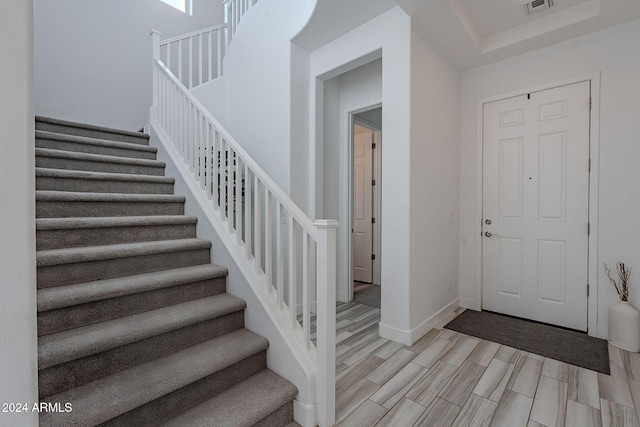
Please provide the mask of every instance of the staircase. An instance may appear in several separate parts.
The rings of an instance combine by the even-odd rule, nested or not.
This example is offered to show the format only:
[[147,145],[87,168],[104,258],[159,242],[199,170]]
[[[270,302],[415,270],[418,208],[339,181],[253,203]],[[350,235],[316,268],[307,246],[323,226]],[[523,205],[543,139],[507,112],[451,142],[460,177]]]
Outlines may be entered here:
[[210,242],[196,238],[196,218],[183,215],[185,198],[173,194],[174,179],[163,176],[165,164],[156,160],[156,149],[148,146],[149,135],[36,117],[36,196],[38,343],[39,397],[58,410],[40,413],[40,426],[248,426],[252,425],[283,426],[292,422],[296,387],[266,368],[267,340],[243,328],[245,302],[225,292],[227,269],[210,263]]

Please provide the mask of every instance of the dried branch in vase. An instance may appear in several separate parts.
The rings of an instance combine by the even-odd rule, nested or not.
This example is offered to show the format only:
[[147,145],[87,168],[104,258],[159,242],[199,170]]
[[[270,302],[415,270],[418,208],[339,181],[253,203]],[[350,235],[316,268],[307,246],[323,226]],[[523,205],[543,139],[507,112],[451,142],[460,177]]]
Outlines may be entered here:
[[604,265],[604,269],[607,276],[610,281],[615,288],[622,302],[628,300],[628,282],[632,268],[630,267],[627,268],[625,264],[619,261],[616,266],[617,271],[619,279],[619,283],[611,277],[611,270],[605,262]]

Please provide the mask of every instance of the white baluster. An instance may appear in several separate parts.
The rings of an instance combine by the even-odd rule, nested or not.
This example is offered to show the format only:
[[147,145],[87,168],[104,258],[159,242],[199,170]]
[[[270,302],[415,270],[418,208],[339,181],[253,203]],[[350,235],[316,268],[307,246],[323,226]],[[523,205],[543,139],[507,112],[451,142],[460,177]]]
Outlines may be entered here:
[[241,162],[238,154],[234,152],[234,163],[235,161],[234,174],[235,189],[234,193],[235,197],[234,203],[235,207],[235,220],[236,242],[239,247],[242,242],[242,232],[243,228],[242,223],[243,216],[242,207],[242,173]]
[[233,232],[234,205],[233,196],[233,152],[229,144],[227,142],[226,149],[226,173],[227,209],[226,213],[228,224],[227,222],[229,234]]
[[245,162],[244,169],[244,216],[245,214],[244,223],[244,234],[245,256],[249,261],[252,257],[252,186],[252,180],[249,168]]
[[203,191],[206,191],[206,182],[208,174],[206,172],[206,164],[207,166],[206,157],[208,154],[208,123],[205,117],[203,115],[201,123],[201,151],[199,155],[199,161],[202,166],[201,168],[202,174],[201,173],[203,184]]
[[271,288],[273,278],[272,273],[273,268],[272,261],[272,212],[272,198],[269,189],[265,186],[265,250],[265,272],[269,291]]
[[289,305],[290,323],[292,328],[296,328],[297,324],[297,260],[295,232],[295,225],[293,216],[289,213],[288,216],[288,237],[289,241],[288,246],[289,251],[288,252],[289,257],[288,261],[289,275]]
[[227,156],[226,141],[221,137],[220,155],[219,162],[220,173],[219,177],[220,185],[220,212],[221,218],[224,222],[226,220],[228,207],[227,200],[228,200],[227,193],[227,183],[226,154]]
[[194,126],[194,130],[195,136],[191,144],[192,148],[191,153],[192,157],[191,160],[192,170],[196,175],[200,169],[198,164],[200,155],[199,150],[200,142],[202,137],[201,132],[201,127],[202,115],[200,111],[194,108],[195,114]]
[[261,228],[262,214],[260,188],[260,181],[256,173],[254,176],[254,216],[254,233],[255,239],[254,246],[255,248],[254,252],[256,269],[260,272],[262,272],[262,263],[263,257],[262,244],[262,230]]
[[175,140],[174,128],[175,112],[175,88],[174,84],[170,80],[169,85],[169,90],[168,105],[169,109],[168,122],[168,134],[171,139]]
[[[210,31],[206,34],[208,34],[208,81],[209,81],[213,80],[212,59],[213,53],[214,51],[212,43],[212,35],[213,31]],[[216,30],[216,33],[219,33],[219,30]]]
[[212,181],[213,179],[212,192],[213,190],[212,196],[214,200],[214,208],[219,211],[220,207],[220,182],[219,178],[220,170],[219,166],[220,146],[220,134],[216,129],[214,132],[214,147],[212,153],[211,161],[212,169]]
[[282,228],[283,210],[281,203],[276,199],[276,276],[277,274],[276,281],[277,299],[278,307],[282,307],[284,299],[284,248],[283,250],[284,242],[284,237]]
[[[213,164],[214,154],[214,130],[211,124],[207,122],[207,148],[208,146],[207,155],[207,181],[208,185],[207,192],[207,197],[209,200],[213,200],[214,188],[214,176],[213,178],[214,170]],[[213,203],[214,209],[216,208],[215,200]]]
[[192,50],[193,46],[193,37],[189,37],[189,47],[188,51],[189,51],[188,65],[189,65],[188,69],[189,73],[188,87],[190,90],[193,86],[193,54]]
[[309,235],[303,228],[302,255],[303,256],[302,263],[302,286],[303,294],[302,298],[303,308],[303,319],[302,323],[303,331],[303,341],[306,349],[311,348],[310,329],[310,299],[309,290],[310,286],[309,275]]
[[236,18],[236,24],[235,31],[238,31],[238,25],[240,22],[240,0],[233,0],[233,4],[234,14]]
[[204,59],[203,46],[202,40],[203,38],[203,34],[198,35],[198,62],[199,76],[198,85],[202,85],[203,83],[203,70],[204,64],[203,57]]
[[[222,75],[222,39],[220,30],[218,30],[217,33],[217,77],[221,77]],[[227,31],[226,27],[225,29],[225,33]]]
[[178,65],[177,76],[179,81],[183,83],[183,54],[182,39],[179,39],[177,43],[177,47],[178,53],[177,51],[178,59]]
[[[225,48],[228,46],[231,40],[231,18],[229,6],[230,5],[228,2],[224,4],[224,22],[226,25],[224,30],[225,44]],[[218,57],[220,57],[220,51],[218,51]]]

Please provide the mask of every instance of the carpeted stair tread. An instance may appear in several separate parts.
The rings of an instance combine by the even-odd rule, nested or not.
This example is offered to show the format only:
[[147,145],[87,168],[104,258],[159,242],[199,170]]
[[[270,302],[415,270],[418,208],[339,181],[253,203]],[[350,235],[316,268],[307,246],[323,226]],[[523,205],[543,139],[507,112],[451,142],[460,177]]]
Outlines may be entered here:
[[38,350],[38,362],[39,370],[122,346],[134,342],[218,317],[244,309],[247,305],[244,301],[225,293],[182,303],[112,320],[39,337]]
[[[114,171],[94,171],[89,168],[67,169],[36,167],[36,190],[47,191],[87,192],[102,193],[152,194],[174,194],[175,179],[156,174],[152,175],[128,173],[118,173]],[[44,166],[54,166],[50,164]]]
[[95,180],[118,181],[145,182],[160,183],[175,184],[175,178],[155,175],[130,174],[74,170],[61,169],[43,168],[36,167],[36,177],[47,177],[72,179]]
[[73,411],[65,413],[41,413],[40,418],[40,426],[65,425],[97,425],[190,384],[241,361],[250,356],[265,350],[268,346],[267,340],[245,329],[241,329],[184,349],[174,353],[54,395],[45,400],[52,402],[73,402]]
[[125,258],[162,253],[202,249],[209,249],[212,245],[210,241],[195,238],[185,239],[129,243],[123,244],[99,246],[87,247],[79,247],[45,250],[36,252],[37,267],[65,264],[88,262],[99,260]]
[[298,391],[294,385],[269,370],[265,369],[223,392],[161,425],[163,427],[204,426],[229,427],[252,426],[293,399],[297,395]]
[[96,154],[84,153],[69,151],[44,148],[35,148],[36,156],[49,157],[53,157],[65,159],[69,159],[86,161],[100,163],[114,163],[140,166],[165,167],[166,163],[161,161],[146,159],[131,158]]
[[197,217],[193,216],[175,215],[160,215],[158,216],[107,217],[82,217],[60,218],[40,218],[36,219],[36,230],[52,230],[75,229],[91,228],[122,227],[153,225],[190,224],[197,224]]
[[185,203],[186,197],[182,196],[162,194],[141,194],[119,193],[104,193],[82,192],[56,191],[42,190],[36,190],[36,201],[63,202],[118,202],[129,203],[133,202],[140,203],[156,203],[160,202],[181,203]]
[[98,217],[36,218],[36,250],[48,250],[74,247],[101,246],[139,242],[167,240],[175,240],[196,237],[197,217],[180,215],[141,215],[143,216]]
[[[147,153],[154,156],[157,152],[157,148],[146,145],[117,141],[65,134],[39,130],[35,130],[36,147],[43,148],[58,149],[54,147],[42,147],[48,143],[41,141],[54,141],[86,146],[85,149],[89,149],[90,146],[94,149],[107,148],[130,151],[132,156],[136,156],[135,152],[142,153]],[[67,151],[81,152],[85,152],[84,150],[72,149]]]
[[53,310],[81,304],[125,296],[137,293],[141,293],[181,285],[188,283],[213,279],[227,275],[228,270],[224,267],[211,264],[200,265],[137,275],[108,279],[38,290],[37,297],[37,304],[38,312]]
[[78,129],[82,130],[93,131],[99,133],[104,133],[131,137],[142,141],[146,141],[147,145],[150,137],[149,135],[144,133],[113,128],[64,120],[41,116],[35,116],[36,130],[41,130],[43,126],[41,125],[54,125]]

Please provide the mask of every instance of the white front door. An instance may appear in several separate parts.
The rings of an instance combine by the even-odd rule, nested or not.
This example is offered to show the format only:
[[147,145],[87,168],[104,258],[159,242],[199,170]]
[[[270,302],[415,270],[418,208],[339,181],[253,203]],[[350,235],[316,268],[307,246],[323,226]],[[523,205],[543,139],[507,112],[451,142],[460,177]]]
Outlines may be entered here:
[[365,127],[355,124],[354,129],[354,156],[353,178],[354,185],[353,204],[354,225],[353,234],[353,279],[360,282],[373,283],[373,262],[372,258],[373,250],[372,222],[373,214],[373,188],[372,184],[373,174],[372,166],[373,166],[372,148],[374,131]]
[[587,299],[590,92],[590,81],[574,84],[490,103],[484,104],[483,158],[483,309],[585,331],[587,327]]

